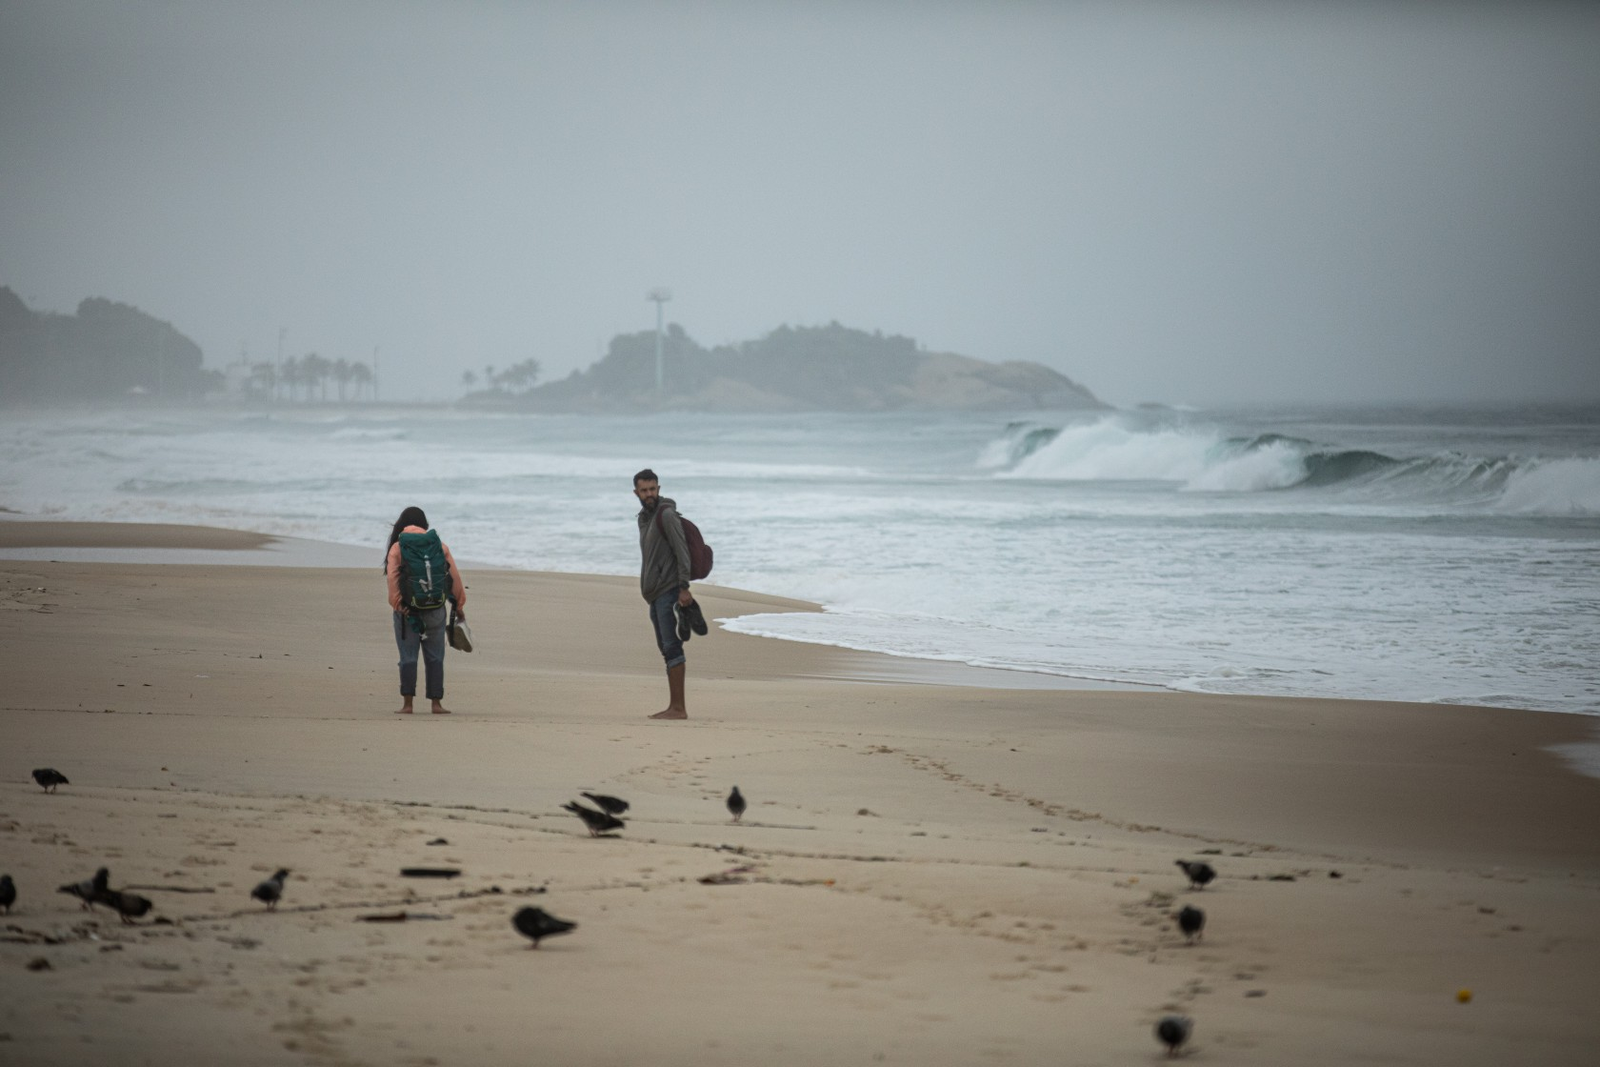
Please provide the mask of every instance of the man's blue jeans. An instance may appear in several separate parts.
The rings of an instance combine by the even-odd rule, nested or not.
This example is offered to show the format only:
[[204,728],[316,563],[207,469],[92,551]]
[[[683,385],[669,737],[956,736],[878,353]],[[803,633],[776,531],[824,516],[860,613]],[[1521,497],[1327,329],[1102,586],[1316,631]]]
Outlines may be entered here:
[[427,700],[442,700],[444,693],[444,661],[446,637],[446,608],[442,606],[436,609],[417,613],[425,632],[420,635],[409,618],[398,612],[393,613],[395,636],[400,656],[400,694],[410,698],[416,694],[419,650],[424,662]]
[[658,646],[668,669],[686,663],[682,642],[678,639],[675,611],[680,591],[674,589],[657,597],[648,607]]

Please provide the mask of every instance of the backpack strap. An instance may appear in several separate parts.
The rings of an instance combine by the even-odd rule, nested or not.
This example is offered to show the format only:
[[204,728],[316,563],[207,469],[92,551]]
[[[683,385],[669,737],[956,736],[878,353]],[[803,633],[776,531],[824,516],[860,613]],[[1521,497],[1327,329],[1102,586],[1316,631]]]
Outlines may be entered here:
[[[663,519],[663,509],[658,505],[655,516],[655,523],[662,537],[664,538],[668,537],[665,531]],[[687,553],[687,535],[685,535],[685,548]],[[671,547],[670,538],[669,540],[669,550]],[[681,531],[681,518],[680,516],[680,533]],[[692,557],[691,559],[691,570],[692,568]]]

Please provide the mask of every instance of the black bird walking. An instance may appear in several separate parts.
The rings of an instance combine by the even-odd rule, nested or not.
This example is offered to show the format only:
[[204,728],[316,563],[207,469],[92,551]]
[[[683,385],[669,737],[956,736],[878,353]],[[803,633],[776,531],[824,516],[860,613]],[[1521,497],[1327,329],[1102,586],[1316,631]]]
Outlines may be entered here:
[[1204,910],[1187,904],[1177,914],[1178,926],[1191,943],[1201,935],[1206,920]]
[[726,800],[726,805],[732,816],[734,822],[739,822],[747,807],[747,803],[736,784]]
[[285,881],[290,872],[286,869],[280,869],[270,878],[263,881],[252,889],[250,896],[266,905],[269,910],[274,910],[281,898]]
[[70,784],[69,780],[58,771],[52,768],[41,768],[32,770],[32,778],[47,792],[54,792],[57,785],[64,784]]
[[532,940],[532,947],[537,949],[542,938],[564,934],[576,928],[577,923],[558,919],[540,908],[531,906],[520,909],[512,918],[513,927],[520,933]]
[[575,802],[568,802],[562,808],[579,816],[593,836],[597,837],[611,830],[619,830],[625,827],[625,823],[609,813],[593,810]]
[[142,917],[152,909],[153,905],[149,899],[123,890],[118,895],[117,909],[124,923],[131,923],[133,919]]
[[1215,870],[1207,863],[1203,861],[1176,860],[1176,864],[1182,869],[1190,881],[1192,888],[1199,889],[1210,883],[1216,876]]
[[630,806],[629,802],[613,796],[584,792],[580,795],[590,800],[597,806],[610,815],[619,816],[627,811]]
[[84,910],[92,910],[92,905],[97,902],[99,895],[107,891],[109,876],[108,868],[101,867],[91,879],[57,887],[57,891],[78,897]]
[[149,899],[134,893],[103,888],[94,894],[94,902],[106,905],[116,911],[124,924],[132,924],[133,919],[145,916],[154,906]]
[[11,907],[17,899],[16,888],[11,875],[0,875],[0,905],[9,915]]
[[1179,1015],[1166,1015],[1155,1026],[1155,1034],[1159,1040],[1167,1046],[1169,1056],[1175,1055],[1180,1047],[1189,1039],[1192,1029],[1192,1019]]

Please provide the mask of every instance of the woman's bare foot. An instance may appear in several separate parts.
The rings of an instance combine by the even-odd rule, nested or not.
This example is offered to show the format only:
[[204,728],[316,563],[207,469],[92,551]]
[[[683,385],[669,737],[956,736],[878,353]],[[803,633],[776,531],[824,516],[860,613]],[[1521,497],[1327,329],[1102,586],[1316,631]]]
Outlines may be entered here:
[[403,706],[397,710],[396,714],[413,714],[414,711],[412,698],[404,698]]
[[687,719],[686,709],[670,707],[659,712],[653,714],[648,718],[655,719],[680,720]]
[[432,701],[431,714],[451,714],[451,712],[443,707],[440,701]]

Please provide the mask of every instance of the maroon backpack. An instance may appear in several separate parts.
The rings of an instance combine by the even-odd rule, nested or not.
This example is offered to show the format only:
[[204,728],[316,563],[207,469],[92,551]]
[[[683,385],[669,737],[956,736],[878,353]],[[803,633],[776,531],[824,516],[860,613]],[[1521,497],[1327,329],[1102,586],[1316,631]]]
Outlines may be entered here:
[[[684,534],[690,561],[690,576],[692,580],[703,580],[711,571],[713,564],[713,550],[704,540],[698,527],[691,521],[679,514],[679,518]],[[660,527],[662,512],[658,509],[656,519]]]

